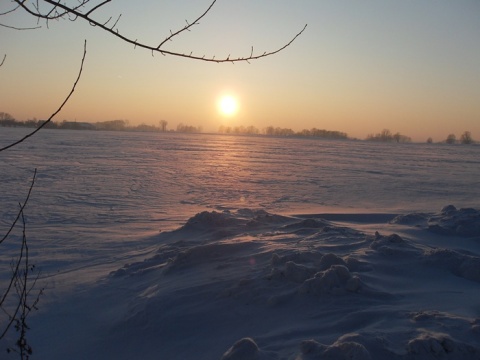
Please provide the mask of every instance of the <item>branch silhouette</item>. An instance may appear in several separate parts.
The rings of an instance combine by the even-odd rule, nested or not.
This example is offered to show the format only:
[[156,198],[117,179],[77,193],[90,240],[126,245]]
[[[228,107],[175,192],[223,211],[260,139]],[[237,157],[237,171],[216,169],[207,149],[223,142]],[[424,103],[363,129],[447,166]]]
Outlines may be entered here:
[[[20,277],[20,268],[22,261],[25,261],[26,267],[22,270],[26,272],[23,276],[27,277],[28,270],[28,248],[25,233],[25,224],[24,211],[30,198],[37,174],[37,169],[35,169],[30,187],[24,202],[20,205],[20,209],[17,214],[16,218],[5,235],[0,241],[1,244],[6,239],[17,223],[19,219],[22,219],[23,227],[23,232],[22,243],[19,256],[12,267],[12,275],[9,283],[0,300],[0,309],[8,316],[9,320],[2,332],[0,334],[0,340],[4,337],[14,322],[18,320],[17,316],[19,311],[22,306],[25,306],[24,297],[21,298],[13,312],[11,314],[6,311],[4,307],[5,301],[11,292],[16,283]],[[27,282],[25,277],[25,281],[22,285],[21,293],[28,291],[23,295],[26,295],[33,288],[27,289]]]
[[85,39],[84,46],[83,56],[82,58],[80,68],[76,79],[68,95],[54,113],[51,114],[49,118],[45,121],[37,128],[33,131],[26,135],[20,139],[2,148],[0,148],[0,152],[4,151],[17,145],[24,141],[35,134],[43,128],[47,124],[61,111],[64,106],[69,100],[71,96],[72,96],[81,77],[86,56],[87,51],[86,48],[87,42]]
[[[137,47],[149,50],[154,53],[179,57],[208,62],[221,63],[228,62],[232,63],[239,62],[247,62],[270,56],[278,53],[292,44],[306,29],[307,24],[287,42],[279,48],[261,53],[255,54],[252,47],[250,54],[243,57],[236,57],[232,58],[229,56],[222,58],[208,57],[204,55],[200,56],[191,53],[171,51],[163,48],[164,45],[175,37],[186,31],[189,31],[193,26],[198,25],[200,20],[208,14],[214,6],[217,0],[213,0],[205,11],[192,22],[187,21],[187,25],[176,31],[172,32],[158,45],[148,44],[120,33],[117,25],[121,17],[121,13],[117,18],[113,25],[108,25],[112,17],[102,23],[92,17],[96,11],[108,4],[112,0],[106,0],[94,6],[90,10],[86,10],[89,0],[81,0],[78,5],[73,7],[59,1],[47,0],[39,1],[53,6],[48,12],[42,13],[39,6],[34,6],[34,9],[29,8],[24,0],[14,0],[18,5],[30,14],[38,18],[44,19],[47,21],[59,19],[68,15],[72,21],[79,19],[85,20],[91,25],[97,27],[106,32],[120,39]],[[85,12],[81,11],[85,9]]]

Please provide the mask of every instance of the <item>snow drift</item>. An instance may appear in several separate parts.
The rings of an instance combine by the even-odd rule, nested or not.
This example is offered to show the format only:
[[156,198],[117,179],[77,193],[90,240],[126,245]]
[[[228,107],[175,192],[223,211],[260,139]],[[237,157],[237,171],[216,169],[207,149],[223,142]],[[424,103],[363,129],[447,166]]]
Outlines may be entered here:
[[[198,213],[176,230],[159,234],[155,238],[157,249],[142,260],[131,262],[112,272],[93,288],[87,288],[55,304],[55,308],[37,316],[33,333],[40,338],[34,343],[41,358],[58,359],[110,358],[125,359],[217,359],[222,360],[289,359],[478,359],[480,355],[480,315],[477,300],[480,293],[480,243],[475,231],[437,231],[436,225],[450,229],[476,229],[478,221],[472,209],[449,208],[433,214],[407,214],[395,217],[390,223],[374,224],[380,230],[372,232],[356,229],[345,214],[339,215],[343,222],[334,221],[335,216],[312,215],[308,218],[270,214],[262,210],[214,211]],[[70,320],[67,328],[58,333],[52,330],[62,326],[65,316]],[[87,312],[89,320],[83,319]]]

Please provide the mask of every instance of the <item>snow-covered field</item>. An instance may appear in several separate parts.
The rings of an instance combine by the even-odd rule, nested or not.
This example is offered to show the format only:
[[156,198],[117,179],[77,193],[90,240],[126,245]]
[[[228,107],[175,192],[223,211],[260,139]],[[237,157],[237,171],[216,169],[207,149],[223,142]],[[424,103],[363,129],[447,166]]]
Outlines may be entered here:
[[[0,153],[0,236],[6,232],[29,188],[34,168],[38,170],[33,192],[25,213],[31,260],[41,272],[38,286],[46,287],[37,312],[31,317],[28,338],[34,350],[32,359],[205,359],[240,360],[289,359],[480,359],[480,211],[480,146],[456,146],[436,144],[377,144],[364,142],[207,135],[165,134],[46,130],[10,151]],[[21,227],[1,247],[2,284],[9,275],[8,268],[21,234]],[[0,146],[18,137],[26,130],[0,128]]]

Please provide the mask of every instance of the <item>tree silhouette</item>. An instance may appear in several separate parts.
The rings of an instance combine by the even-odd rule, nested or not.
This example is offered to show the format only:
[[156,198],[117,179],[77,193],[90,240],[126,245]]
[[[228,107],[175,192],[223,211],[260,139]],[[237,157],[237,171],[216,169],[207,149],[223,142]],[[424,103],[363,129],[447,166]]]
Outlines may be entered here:
[[448,144],[454,144],[456,141],[456,136],[453,134],[449,134],[446,139],[445,142]]
[[470,131],[466,131],[461,135],[460,140],[460,142],[463,144],[472,144],[473,142],[473,140]]
[[166,120],[160,120],[159,125],[160,125],[160,129],[162,132],[166,132],[166,130],[168,123]]

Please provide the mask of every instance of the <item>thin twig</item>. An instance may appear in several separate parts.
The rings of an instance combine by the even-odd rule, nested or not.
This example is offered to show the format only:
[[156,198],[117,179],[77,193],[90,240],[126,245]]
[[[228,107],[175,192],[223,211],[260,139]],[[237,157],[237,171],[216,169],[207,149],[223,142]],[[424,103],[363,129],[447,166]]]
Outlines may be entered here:
[[192,26],[197,25],[200,20],[207,15],[216,2],[216,0],[213,0],[213,1],[207,9],[195,20],[191,23],[187,23],[187,25],[183,28],[175,32],[171,33],[171,35],[164,39],[157,47],[157,49],[159,49],[168,41],[172,40],[172,38],[180,34],[185,31],[189,30]]
[[3,27],[15,30],[20,30],[18,31],[27,30],[35,30],[41,28],[41,26],[29,27],[17,27],[9,25],[7,25],[0,23],[0,26]]
[[53,12],[56,8],[57,7],[55,2],[49,2],[55,6],[45,15],[41,14],[38,4],[38,3],[33,5],[35,9],[35,11],[33,11],[25,4],[25,0],[13,0],[21,7],[31,15],[35,16],[36,17],[46,19],[48,24],[48,20],[60,19],[64,16],[70,12],[66,11],[62,13],[58,13],[56,10],[54,16],[50,16],[49,14]]
[[4,237],[0,240],[0,244],[7,238],[14,227],[17,221],[19,220],[21,213],[27,204],[31,194],[35,181],[36,177],[37,169],[35,169],[34,172],[31,185],[30,184],[29,190],[26,197],[22,207],[20,209],[19,213],[18,213],[16,218],[12,224]]
[[[17,282],[19,278],[19,270],[21,262],[25,255],[24,254],[26,244],[25,237],[22,238],[22,243],[19,257],[15,266],[13,270],[13,273],[11,277],[9,285],[0,303],[0,307],[2,305],[10,291],[13,284]],[[6,326],[4,330],[0,336],[0,340],[4,337],[13,323],[17,318],[18,313],[22,305],[23,299],[20,299],[13,313],[13,315],[9,315],[9,321]],[[23,213],[23,209],[25,207],[21,205],[19,212],[19,214],[24,221]]]
[[10,13],[12,13],[21,7],[19,6],[21,5],[18,5],[14,8],[0,13],[0,16],[6,15]]
[[105,0],[105,1],[101,3],[94,7],[85,14],[88,16],[93,12],[99,8],[103,6],[107,3],[111,1],[112,0]]
[[78,82],[79,82],[81,76],[86,55],[86,46],[87,42],[85,39],[84,46],[84,50],[78,75],[76,79],[70,92],[63,102],[55,112],[45,121],[36,129],[19,140],[12,143],[2,148],[0,148],[0,152],[8,149],[24,141],[39,131],[57,115],[68,101],[74,92]]

